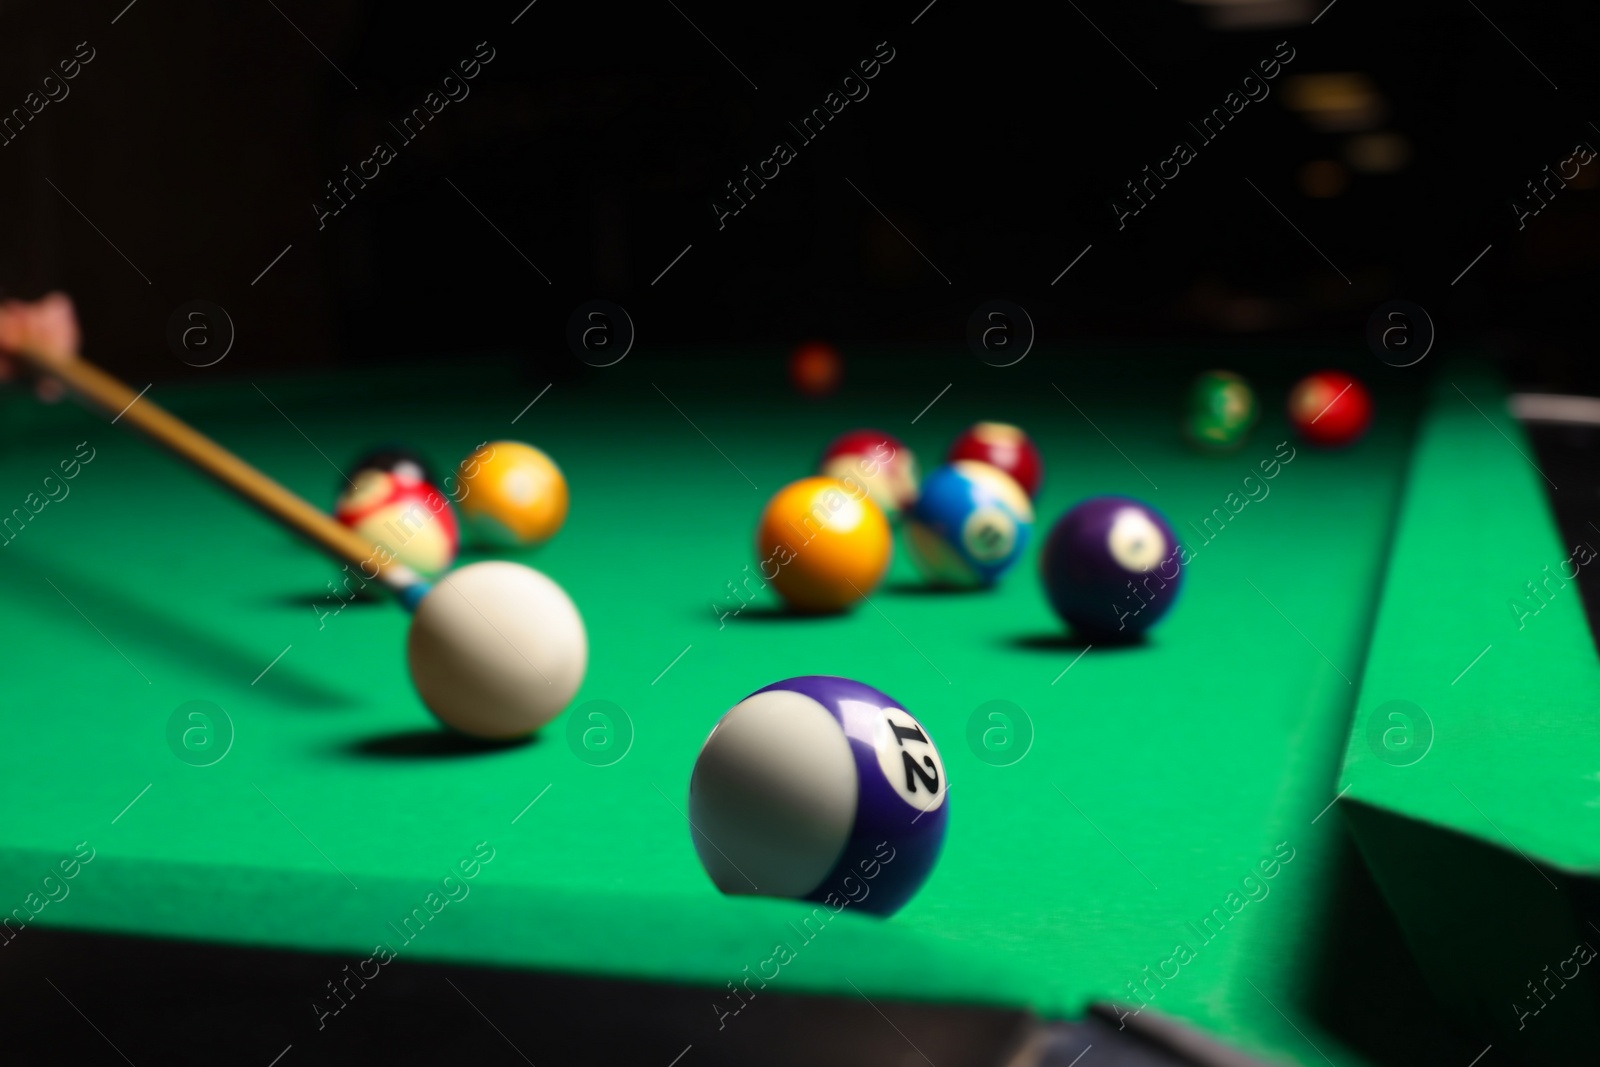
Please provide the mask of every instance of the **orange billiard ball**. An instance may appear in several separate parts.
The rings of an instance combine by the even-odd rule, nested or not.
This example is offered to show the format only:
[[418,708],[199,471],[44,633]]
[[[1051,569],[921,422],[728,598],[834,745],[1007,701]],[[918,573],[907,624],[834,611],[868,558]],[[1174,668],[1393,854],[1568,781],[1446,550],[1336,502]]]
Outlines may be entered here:
[[552,459],[540,449],[521,442],[504,440],[487,443],[462,460],[457,469],[457,502],[465,526],[480,543],[501,546],[532,546],[544,543],[562,527],[568,512],[569,492],[565,478]]
[[759,572],[793,609],[806,612],[838,612],[872,592],[888,568],[892,543],[889,523],[881,510],[864,491],[829,477],[807,477],[785,486],[772,497],[761,517],[756,536]]
[[793,385],[800,392],[811,397],[824,397],[830,395],[838,388],[843,376],[843,363],[841,355],[835,347],[825,342],[812,340],[798,345],[791,354],[789,365],[789,374]]

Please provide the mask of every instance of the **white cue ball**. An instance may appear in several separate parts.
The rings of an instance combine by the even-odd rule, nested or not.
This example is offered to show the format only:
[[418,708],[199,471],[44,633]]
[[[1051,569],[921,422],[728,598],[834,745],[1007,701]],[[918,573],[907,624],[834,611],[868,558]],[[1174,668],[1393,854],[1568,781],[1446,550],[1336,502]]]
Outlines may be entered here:
[[587,667],[587,639],[584,624],[572,600],[553,580],[532,568],[506,561],[484,561],[464,566],[445,575],[428,591],[415,610],[407,641],[407,656],[413,682],[424,703],[445,724],[465,734],[487,739],[507,739],[529,735],[564,710],[582,683]]

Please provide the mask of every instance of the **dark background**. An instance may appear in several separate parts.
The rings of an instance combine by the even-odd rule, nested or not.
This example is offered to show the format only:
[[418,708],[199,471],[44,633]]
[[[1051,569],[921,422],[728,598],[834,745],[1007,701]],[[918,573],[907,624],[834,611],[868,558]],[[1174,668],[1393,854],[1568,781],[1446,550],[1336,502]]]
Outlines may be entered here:
[[[63,287],[78,300],[89,356],[128,376],[193,376],[167,348],[168,319],[196,297],[226,307],[239,339],[222,372],[391,362],[498,348],[566,364],[565,320],[581,301],[603,296],[629,309],[643,346],[908,340],[961,346],[968,314],[986,298],[1007,297],[1030,310],[1042,339],[1340,339],[1359,349],[1368,313],[1395,296],[1429,309],[1443,343],[1486,342],[1525,384],[1596,390],[1589,298],[1600,257],[1600,159],[1519,231],[1512,200],[1583,141],[1600,146],[1593,57],[1600,17],[1592,3],[1441,0],[1238,3],[932,3],[758,5],[672,0],[617,5],[548,0],[476,4],[160,0],[0,1],[0,117],[8,114],[85,40],[96,57],[0,151],[0,292],[24,297]],[[1356,128],[1328,130],[1292,107],[1291,76],[1364,73],[1374,91]],[[1296,52],[1264,102],[1249,104],[1214,143],[1202,145],[1185,124],[1215,107],[1282,40]],[[788,129],[884,40],[896,55],[811,145]],[[496,58],[408,145],[389,130],[481,42]],[[1199,156],[1120,232],[1109,201],[1183,137]],[[720,231],[710,202],[780,137],[799,155]],[[344,166],[367,158],[382,137],[398,155],[320,232],[313,206]],[[1349,165],[1353,136],[1399,134],[1410,156],[1401,169],[1371,174]],[[1278,26],[1223,29],[1228,14],[1282,15]]]

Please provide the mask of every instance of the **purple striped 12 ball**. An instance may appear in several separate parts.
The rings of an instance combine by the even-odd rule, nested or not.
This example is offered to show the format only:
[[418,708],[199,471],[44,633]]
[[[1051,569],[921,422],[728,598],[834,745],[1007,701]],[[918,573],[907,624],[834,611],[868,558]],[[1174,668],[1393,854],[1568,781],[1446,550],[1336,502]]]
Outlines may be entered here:
[[802,676],[770,684],[736,703],[713,728],[697,759],[689,787],[689,818],[694,846],[713,883],[724,893],[794,898],[884,915],[893,914],[913,896],[929,875],[940,852],[947,820],[945,771],[936,747],[921,724],[888,695],[859,682],[835,676]]
[[1182,586],[1182,571],[1178,541],[1161,513],[1135,499],[1104,495],[1083,501],[1064,514],[1051,529],[1041,552],[1041,575],[1052,608],[1082,636],[1091,639],[1129,638],[1149,628],[1169,611]]

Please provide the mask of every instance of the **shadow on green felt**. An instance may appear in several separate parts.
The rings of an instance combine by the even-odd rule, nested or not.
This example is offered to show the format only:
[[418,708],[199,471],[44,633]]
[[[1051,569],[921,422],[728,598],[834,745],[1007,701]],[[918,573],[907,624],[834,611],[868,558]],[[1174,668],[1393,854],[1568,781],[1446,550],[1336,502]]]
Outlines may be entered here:
[[[127,595],[113,586],[91,582],[13,548],[12,562],[27,578],[6,582],[5,596],[10,605],[63,620],[69,626],[83,627],[87,619],[122,651],[131,651],[136,662],[144,654],[159,658],[167,667],[185,674],[203,674],[234,688],[259,675],[272,653],[270,648],[230,644],[218,636],[227,631],[218,618],[227,611],[200,597],[175,601],[193,607],[192,618],[162,611],[154,603]],[[266,686],[283,706],[319,710],[363,706],[350,693],[324,685],[316,676],[296,669],[291,663],[279,663]]]
[[274,594],[259,601],[263,606],[275,609],[288,608],[303,612],[309,607],[331,613],[339,612],[343,608],[369,608],[390,602],[392,598],[371,588],[359,590],[341,600],[335,599],[325,586],[319,590],[292,594]]
[[1121,638],[1097,638],[1092,641],[1075,632],[1055,631],[1053,632],[1016,635],[1001,639],[1000,643],[1009,648],[1027,651],[1044,652],[1059,652],[1094,649],[1098,654],[1139,649],[1150,646],[1150,642],[1144,632]]
[[882,591],[897,596],[922,597],[966,597],[994,593],[999,586],[958,586],[930,584],[925,582],[900,580],[885,584]]
[[361,757],[394,760],[403,760],[484,756],[527,749],[542,742],[542,734],[506,741],[489,741],[471,737],[439,726],[410,729],[382,734],[358,740],[344,747],[344,751]]
[[743,623],[772,623],[791,622],[799,624],[820,623],[848,618],[851,613],[850,609],[827,612],[805,612],[796,610],[780,603],[749,605],[737,613],[729,612],[725,621],[728,626]]

